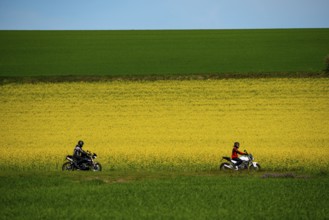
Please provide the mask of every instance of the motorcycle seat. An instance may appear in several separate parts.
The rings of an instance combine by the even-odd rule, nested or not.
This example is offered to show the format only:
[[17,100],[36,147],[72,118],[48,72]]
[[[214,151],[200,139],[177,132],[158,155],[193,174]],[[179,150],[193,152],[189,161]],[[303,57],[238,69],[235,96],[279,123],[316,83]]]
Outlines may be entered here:
[[231,158],[229,157],[221,157],[226,160],[231,161]]

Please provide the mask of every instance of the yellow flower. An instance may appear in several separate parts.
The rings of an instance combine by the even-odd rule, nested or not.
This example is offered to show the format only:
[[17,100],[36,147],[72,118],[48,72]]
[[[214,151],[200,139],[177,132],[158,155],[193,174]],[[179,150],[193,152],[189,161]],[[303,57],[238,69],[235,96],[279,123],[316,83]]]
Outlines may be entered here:
[[228,80],[132,82],[68,83],[10,84],[0,86],[0,166],[4,169],[28,169],[54,170],[59,169],[66,154],[71,154],[77,141],[81,139],[85,141],[85,148],[97,153],[104,170],[115,169],[153,169],[204,170],[217,169],[221,156],[230,156],[233,141],[241,142],[241,150],[247,149],[264,168],[272,170],[287,169],[328,169],[329,151],[322,149],[328,145],[329,129],[328,117],[329,101],[329,78],[316,79],[234,79]]

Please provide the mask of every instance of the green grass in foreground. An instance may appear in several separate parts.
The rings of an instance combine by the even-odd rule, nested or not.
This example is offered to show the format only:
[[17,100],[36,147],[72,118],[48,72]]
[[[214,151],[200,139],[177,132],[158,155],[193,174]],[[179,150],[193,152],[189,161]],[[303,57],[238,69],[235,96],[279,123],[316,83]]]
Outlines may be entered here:
[[136,76],[168,76],[197,74],[202,75],[217,74],[238,74],[247,75],[251,73],[255,74],[259,73],[269,75],[296,73],[318,73],[325,69],[324,60],[329,50],[329,29],[279,29],[277,30],[196,30],[120,31],[0,31],[0,77],[62,76],[95,76],[119,77]]
[[103,219],[244,219],[328,219],[329,179],[325,176],[305,176],[273,175],[277,178],[265,178],[260,174],[252,175],[244,173],[232,173],[224,174],[220,173],[187,175],[167,173],[86,173],[80,172],[60,173],[56,172],[44,173],[29,173],[0,173],[0,206],[2,219]]

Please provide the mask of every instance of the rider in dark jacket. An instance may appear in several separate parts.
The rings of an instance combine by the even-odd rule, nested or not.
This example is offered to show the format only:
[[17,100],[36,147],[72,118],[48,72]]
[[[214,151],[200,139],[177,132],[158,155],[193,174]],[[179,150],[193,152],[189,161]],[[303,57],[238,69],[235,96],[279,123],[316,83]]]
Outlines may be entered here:
[[75,159],[75,164],[78,168],[79,166],[82,162],[86,160],[86,156],[87,154],[82,148],[84,144],[84,143],[81,139],[76,146],[75,146],[73,154],[73,158]]
[[235,142],[233,148],[232,153],[232,157],[231,155],[232,160],[236,161],[236,163],[234,165],[236,170],[238,170],[238,166],[242,163],[242,161],[238,156],[238,154],[243,155],[247,155],[247,153],[240,152],[238,149],[240,145],[239,142]]

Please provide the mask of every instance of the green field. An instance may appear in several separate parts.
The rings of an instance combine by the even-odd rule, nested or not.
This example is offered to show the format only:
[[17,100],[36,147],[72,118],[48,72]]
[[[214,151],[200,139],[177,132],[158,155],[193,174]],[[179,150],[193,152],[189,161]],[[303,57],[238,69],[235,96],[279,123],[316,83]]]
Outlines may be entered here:
[[152,31],[41,31],[0,31],[0,77],[43,76],[108,76],[112,77],[133,76],[148,76],[189,75],[193,74],[204,75],[213,74],[217,75],[234,74],[243,75],[258,74],[271,75],[299,73],[320,73],[325,67],[324,60],[329,52],[329,29],[279,29],[275,30],[174,30]]
[[148,173],[66,173],[58,174],[57,172],[43,173],[30,173],[0,174],[0,196],[1,219],[137,219],[271,219],[328,219],[329,179],[325,176],[303,176],[283,175],[275,177],[267,177],[263,174],[253,175],[245,173],[234,174],[204,173],[184,174],[166,172]]
[[[329,184],[327,160],[328,144],[328,100],[328,78],[313,79],[312,77],[329,77],[325,71],[325,58],[329,53],[329,29],[278,29],[274,30],[198,30],[124,31],[0,31],[0,132],[2,136],[0,143],[0,219],[230,219],[328,219]],[[217,170],[220,148],[225,148],[225,156],[231,149],[227,143],[232,144],[235,139],[242,140],[244,145],[252,147],[263,168],[260,173],[240,172],[221,172]],[[104,166],[103,172],[60,172],[63,156],[70,152],[77,138],[82,138],[100,154],[98,159]],[[244,79],[179,81],[181,79],[228,78],[260,78]],[[308,79],[265,79],[261,77],[302,77]],[[48,83],[60,81],[88,81],[105,80],[101,82]],[[143,82],[121,81],[123,79],[147,79]],[[191,146],[207,144],[208,150]],[[147,81],[153,79],[176,79],[169,81]],[[45,83],[31,84],[36,81],[48,81]],[[113,78],[119,81],[106,82]]]

